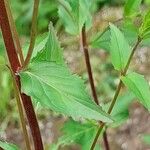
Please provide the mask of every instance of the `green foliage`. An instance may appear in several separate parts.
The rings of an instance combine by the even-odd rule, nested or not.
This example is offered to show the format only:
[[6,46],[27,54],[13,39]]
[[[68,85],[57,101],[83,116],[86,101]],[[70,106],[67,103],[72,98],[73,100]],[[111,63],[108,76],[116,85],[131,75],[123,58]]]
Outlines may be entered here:
[[124,7],[124,16],[126,17],[130,17],[134,16],[138,14],[140,5],[142,1],[143,0],[127,0],[127,1]]
[[[126,93],[119,97],[118,98],[116,103],[112,111],[111,115],[114,121],[113,123],[108,125],[108,126],[113,127],[117,127],[119,126],[126,121],[129,117],[129,111],[128,113],[129,106],[133,101],[135,98],[134,94],[130,93],[131,92],[126,92]],[[110,101],[109,103],[105,104],[102,108],[107,112],[108,109],[110,105]]]
[[125,19],[122,25],[121,25],[120,29],[126,38],[126,40],[127,40],[129,44],[133,46],[135,43],[136,40],[137,42],[138,34],[138,27],[135,26],[131,19]]
[[[63,127],[62,130],[63,134],[64,135],[59,138],[57,143],[50,149],[52,150],[56,150],[61,147],[61,148],[67,145],[75,144],[79,144],[80,145],[82,150],[86,150],[90,149],[90,147],[93,141],[95,135],[98,129],[98,126],[91,123],[79,123],[72,120],[71,120],[67,122],[66,122]],[[98,144],[95,150],[100,150],[100,146],[99,148]]]
[[19,149],[16,145],[12,144],[6,142],[0,141],[0,148],[2,148],[4,150],[19,150]]
[[[49,28],[49,32],[47,37],[40,43],[39,44],[35,51],[37,55],[36,56],[33,60],[34,61],[45,61],[56,62],[58,64],[64,64],[62,49],[60,46],[60,42],[59,44],[56,34],[52,25],[52,23],[50,23]],[[39,48],[40,46],[41,48],[41,49]]]
[[63,23],[64,23],[66,32],[67,32],[73,35],[79,35],[83,26],[84,23],[86,23],[86,25],[88,28],[91,27],[91,23],[92,19],[90,12],[92,3],[92,1],[86,0],[59,0],[60,5],[59,8],[58,12],[59,16]]
[[10,105],[8,104],[10,97],[10,93],[12,90],[12,85],[9,83],[11,82],[10,75],[6,66],[5,65],[5,61],[3,57],[1,55],[0,58],[0,84],[1,82],[0,86],[0,90],[2,94],[0,94],[0,117],[1,115],[0,120],[1,121],[8,115],[7,108]]
[[[30,33],[30,27],[32,19],[32,14],[33,8],[32,10],[33,2],[34,1],[28,0],[13,0],[15,1],[10,1],[10,2],[12,9],[13,15],[16,21],[17,28],[20,34],[25,35],[29,35]],[[57,22],[58,18],[57,11],[57,5],[56,0],[40,0],[40,3],[38,15],[38,31],[42,32],[46,30],[49,23],[49,20],[52,20],[53,22]]]
[[[79,118],[81,117],[91,119],[101,120],[105,122],[111,122],[111,120],[107,114],[103,112],[101,108],[94,104],[88,95],[85,90],[85,87],[82,80],[75,75],[72,75],[66,66],[58,65],[56,63],[50,62],[35,62],[37,63],[32,63],[28,69],[24,71],[20,72],[21,81],[22,85],[22,91],[33,98],[33,100],[37,100],[39,102],[43,105],[57,112],[62,113],[66,115],[72,116],[74,118]],[[78,111],[75,110],[78,108]],[[32,87],[34,88],[29,88]]]
[[115,69],[119,71],[123,70],[124,69],[126,65],[131,52],[131,49],[129,45],[121,31],[115,26],[112,24],[110,24],[111,37],[110,46],[111,52],[110,50],[112,63]]
[[[91,48],[98,49],[102,49],[108,52],[110,52],[110,39],[111,35],[110,28],[108,27],[102,32],[94,33],[94,34],[90,39],[90,43],[89,43],[91,47]],[[136,41],[138,37],[138,33],[139,31],[138,27],[136,27],[131,19],[125,19],[121,25],[119,27],[120,31],[122,32],[125,37],[127,41],[131,46],[135,44],[135,40]],[[146,38],[148,39],[143,39],[143,41],[141,43],[142,46],[146,46],[146,47],[150,45],[149,42],[150,44],[150,38]]]
[[[45,45],[48,39],[48,36],[46,36],[50,33],[45,33],[41,35],[39,35],[36,39],[36,40],[33,52],[31,58],[32,60],[38,53],[38,52],[42,51],[45,47]],[[26,56],[29,48],[29,42],[26,42],[23,46],[23,52],[24,56]]]
[[90,45],[92,48],[101,48],[107,51],[110,51],[109,40],[110,42],[110,32],[109,28],[106,28],[102,33],[100,32],[99,34],[99,32],[95,34],[94,35],[91,40]]
[[149,134],[146,134],[142,135],[142,141],[145,141],[143,142],[149,145],[150,145],[150,135]]
[[130,90],[134,93],[139,100],[141,104],[142,103],[149,111],[150,109],[150,98],[149,100],[150,94],[150,88],[148,82],[145,80],[143,75],[138,74],[134,72],[133,72],[131,73],[130,73],[124,77],[122,77],[122,80],[123,82],[129,89]]
[[[30,64],[29,68],[25,70],[20,72],[21,81],[22,85],[22,91],[33,98],[33,100],[35,100],[39,102],[43,105],[57,112],[62,113],[66,115],[72,116],[74,118],[79,118],[81,117],[91,119],[101,120],[105,122],[112,122],[112,121],[106,113],[98,106],[93,102],[87,93],[83,82],[80,78],[75,75],[72,75],[63,61],[62,50],[57,40],[57,38],[54,32],[53,28],[50,29],[50,34],[48,35],[48,39],[44,50],[34,58],[33,62]],[[32,87],[34,86],[37,88],[29,88]],[[80,110],[76,111],[76,109],[77,108]]]
[[[111,102],[108,102],[106,97],[102,94],[101,98],[103,101],[102,107],[95,104],[91,97],[89,95],[82,79],[70,71],[63,57],[63,50],[61,47],[53,27],[52,23],[50,23],[48,33],[41,35],[37,38],[33,53],[28,67],[18,73],[21,80],[21,90],[32,98],[33,102],[39,102],[43,108],[47,108],[64,115],[70,116],[75,120],[81,121],[83,122],[78,122],[71,120],[65,123],[62,129],[63,135],[59,138],[57,143],[52,145],[50,149],[56,150],[57,149],[74,144],[78,144],[82,150],[89,150],[99,126],[99,121],[106,122],[106,127],[118,127],[129,118],[129,106],[133,101],[136,96],[143,105],[150,111],[150,91],[148,83],[145,80],[143,76],[136,73],[130,73],[120,78],[132,93],[128,92],[117,98],[117,100],[110,115],[106,113],[110,106]],[[87,44],[93,48],[102,48],[111,54],[112,63],[115,69],[121,73],[124,69],[131,53],[130,45],[134,45],[139,35],[142,39],[143,37],[142,45],[146,46],[145,41],[149,44],[150,32],[150,11],[145,15],[140,30],[135,24],[136,18],[140,11],[139,10],[142,0],[127,0],[124,9],[123,23],[122,20],[118,22],[118,27],[112,24],[105,29],[104,32],[93,33],[92,38],[87,36]],[[92,13],[104,4],[116,4],[117,0],[109,1],[105,0],[40,0],[38,28],[40,32],[45,30],[49,21],[57,22],[57,4],[58,6],[58,14],[61,20],[57,23],[63,23],[67,32],[72,35],[77,37],[76,40],[79,39],[83,25],[85,24],[87,32],[92,26]],[[16,22],[19,32],[25,35],[28,35],[27,28],[30,28],[32,13],[31,5],[33,5],[33,1],[27,0],[17,0],[12,3],[12,7],[15,13]],[[10,99],[11,88],[9,83],[10,77],[8,73],[4,68],[0,66],[0,80],[1,82],[0,89],[3,93],[3,96],[0,95],[0,116],[5,117],[7,112],[2,108],[7,108],[8,99]],[[105,94],[112,95],[116,87],[115,81],[116,77],[110,77],[111,71],[107,69],[107,81],[99,83],[106,89]],[[0,146],[5,150],[19,150],[15,145],[0,141]],[[1,34],[0,34],[0,55],[3,55],[3,51],[1,51],[4,47],[1,43]],[[24,48],[24,57],[27,53],[29,44],[26,44]],[[143,139],[149,143],[150,139],[149,135],[145,135]],[[100,149],[99,145],[96,145],[96,150]],[[0,56],[0,64],[3,61]],[[20,7],[24,3],[24,8]],[[7,102],[3,100],[7,98]],[[26,28],[25,31],[22,25]],[[110,88],[110,83],[112,87]]]
[[139,33],[140,37],[146,39],[146,38],[150,38],[150,11],[148,11],[145,16],[142,24],[139,30]]

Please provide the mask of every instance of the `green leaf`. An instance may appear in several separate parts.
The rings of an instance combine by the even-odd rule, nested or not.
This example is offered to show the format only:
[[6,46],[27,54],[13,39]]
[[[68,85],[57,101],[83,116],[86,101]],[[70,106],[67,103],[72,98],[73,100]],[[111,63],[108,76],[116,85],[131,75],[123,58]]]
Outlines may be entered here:
[[138,36],[138,30],[139,30],[134,24],[132,20],[133,19],[125,19],[121,27],[120,28],[120,29],[123,33],[127,40],[129,44],[133,46],[135,43],[136,40],[137,42]]
[[[50,149],[53,150],[57,150],[60,146],[61,148],[67,145],[75,144],[79,144],[80,145],[82,150],[86,150],[90,149],[90,147],[92,143],[96,133],[98,129],[98,126],[95,125],[91,123],[84,123],[84,124],[76,122],[72,120],[71,120],[67,122],[66,122],[63,127],[62,129],[63,135],[63,136],[59,138],[57,143],[54,145],[52,146],[54,147]],[[100,150],[100,147],[97,145],[95,150]]]
[[139,33],[140,37],[146,39],[146,38],[150,38],[150,11],[148,11],[143,20],[143,22],[139,30]]
[[[117,127],[123,123],[129,118],[129,114],[128,110],[129,106],[133,101],[135,97],[135,95],[130,92],[126,92],[125,94],[119,97],[118,98],[114,107],[112,111],[111,115],[114,121],[111,125],[110,123],[109,126],[113,127]],[[102,107],[106,112],[107,112],[111,102],[106,104]]]
[[[38,53],[39,52],[45,48],[45,45],[47,41],[47,37],[48,33],[44,33],[44,34],[37,36],[34,48],[31,59],[33,59]],[[28,50],[29,46],[29,42],[28,42],[24,44],[23,47],[23,55],[26,57]]]
[[[101,49],[105,50],[106,51],[110,52],[110,39],[111,35],[110,28],[108,27],[102,32],[95,33],[91,38],[90,41],[90,45],[92,48]],[[119,27],[121,31],[126,38],[126,39],[130,45],[134,45],[136,40],[137,40],[138,36],[138,30],[139,30],[133,23],[131,19],[125,19],[123,23],[120,27]]]
[[130,73],[124,77],[121,78],[123,82],[136,96],[139,100],[141,104],[142,103],[149,111],[150,109],[150,88],[148,82],[143,78],[145,77],[141,75],[133,72],[134,73]]
[[42,41],[41,45],[44,45],[43,49],[37,53],[36,57],[33,58],[32,61],[47,61],[56,62],[58,64],[64,64],[63,54],[62,49],[59,42],[57,37],[56,34],[56,33],[53,26],[51,22],[50,22],[49,26],[49,30],[48,37],[47,36],[46,40],[47,38],[46,43],[43,43]]
[[115,69],[120,71],[124,69],[126,65],[131,52],[131,49],[129,45],[121,31],[115,26],[112,24],[110,24],[111,38],[110,46],[111,52],[110,50],[111,55],[112,63]]
[[19,150],[19,149],[16,145],[2,141],[0,141],[0,148],[1,148],[5,150]]
[[142,1],[143,0],[127,0],[127,1],[124,8],[124,16],[127,17],[134,16],[138,13],[136,12],[139,12],[139,8]]
[[93,48],[99,48],[103,49],[107,51],[110,51],[110,45],[109,47],[110,41],[109,43],[110,39],[110,32],[109,28],[106,28],[104,31],[99,33],[99,32],[92,37],[91,39],[90,46]]
[[143,136],[142,134],[142,139],[146,144],[150,145],[150,134],[144,134]]
[[67,32],[73,35],[79,35],[83,26],[84,23],[86,23],[86,27],[89,28],[91,27],[92,23],[92,17],[90,13],[91,5],[92,5],[92,1],[86,0],[59,0],[60,5],[59,6],[58,12],[59,16],[63,23],[65,27],[66,32]]
[[37,63],[32,63],[28,69],[20,72],[21,81],[22,85],[22,92],[23,92],[32,97],[33,100],[37,100],[39,102],[44,106],[48,107],[54,111],[70,116],[74,118],[82,118],[80,117],[91,119],[100,120],[106,122],[112,122],[108,114],[104,113],[104,111],[102,111],[101,107],[97,106],[91,99],[85,90],[85,87],[82,80],[78,77],[76,75],[72,75],[69,71],[66,66],[59,65],[55,63],[51,62],[35,62]]

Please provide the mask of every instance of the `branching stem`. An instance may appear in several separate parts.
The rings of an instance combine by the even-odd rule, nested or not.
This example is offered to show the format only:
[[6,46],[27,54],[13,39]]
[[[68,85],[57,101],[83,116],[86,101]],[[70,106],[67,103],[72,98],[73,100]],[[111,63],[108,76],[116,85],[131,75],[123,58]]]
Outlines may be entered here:
[[[122,74],[121,75],[125,76],[127,72],[132,59],[135,52],[135,51],[140,43],[142,39],[139,37],[138,38],[138,39],[134,47],[133,48],[129,58],[125,67],[124,71],[120,73]],[[113,99],[110,106],[108,110],[108,112],[110,115],[112,111],[117,99],[123,85],[121,78],[118,85],[118,86]],[[102,131],[104,126],[105,126],[105,123],[101,123],[101,124],[97,132],[91,147],[90,150],[94,150],[96,144],[100,134],[101,134]]]
[[[86,28],[85,23],[82,29],[82,32],[81,39],[82,37],[81,42],[81,46],[84,52],[85,59],[86,63],[86,66],[89,78],[90,85],[93,97],[96,104],[99,105],[98,97],[97,96],[96,89],[94,83],[93,75],[91,67],[90,59],[89,57],[88,46],[86,34]],[[111,149],[109,147],[108,138],[107,140],[107,135],[106,131],[104,131],[103,138],[104,143],[105,147],[106,150],[107,150]],[[102,123],[100,122],[99,122],[100,124]]]

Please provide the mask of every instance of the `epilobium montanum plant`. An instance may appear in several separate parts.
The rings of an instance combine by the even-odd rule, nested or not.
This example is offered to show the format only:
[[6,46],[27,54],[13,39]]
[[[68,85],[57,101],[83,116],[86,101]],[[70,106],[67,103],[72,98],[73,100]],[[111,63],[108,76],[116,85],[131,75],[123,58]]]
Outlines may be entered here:
[[[52,23],[49,24],[47,36],[42,39],[40,43],[36,43],[36,36],[37,20],[39,4],[39,0],[34,0],[34,5],[32,21],[30,42],[28,51],[23,51],[20,43],[19,38],[8,1],[6,0],[0,0],[0,24],[3,37],[9,62],[8,67],[12,76],[20,119],[27,150],[31,150],[32,147],[26,127],[26,123],[25,118],[27,118],[31,133],[34,147],[35,150],[44,150],[43,144],[38,123],[32,102],[39,102],[42,107],[48,108],[53,111],[67,116],[70,118],[65,122],[62,130],[64,134],[60,137],[56,143],[50,145],[49,150],[62,149],[65,145],[78,144],[80,145],[82,150],[88,150],[101,149],[98,140],[102,134],[104,144],[104,148],[107,150],[111,149],[107,137],[107,128],[117,127],[126,121],[129,117],[128,108],[135,98],[148,110],[150,110],[150,90],[148,82],[144,78],[144,76],[129,69],[135,50],[140,46],[144,46],[144,41],[150,38],[150,9],[141,14],[140,10],[141,0],[127,0],[124,7],[123,18],[119,19],[120,24],[118,25],[118,21],[108,24],[108,26],[103,32],[93,33],[89,36],[93,24],[92,21],[92,17],[94,12],[93,6],[97,2],[94,0],[57,0],[58,9],[58,13],[60,20],[64,26],[66,32],[71,36],[79,39],[79,43],[84,55],[92,96],[87,91],[83,80],[77,75],[72,73],[65,62],[63,55],[63,49],[60,44]],[[105,49],[110,55],[112,64],[114,68],[118,73],[118,85],[112,101],[105,103],[99,99],[97,94],[93,76],[92,67],[90,61],[89,48]],[[0,147],[5,150],[18,150],[19,148],[13,144],[10,144],[4,141],[0,141]],[[127,87],[128,91],[121,95],[120,92],[123,86]],[[142,20],[140,24],[135,24],[137,18]]]

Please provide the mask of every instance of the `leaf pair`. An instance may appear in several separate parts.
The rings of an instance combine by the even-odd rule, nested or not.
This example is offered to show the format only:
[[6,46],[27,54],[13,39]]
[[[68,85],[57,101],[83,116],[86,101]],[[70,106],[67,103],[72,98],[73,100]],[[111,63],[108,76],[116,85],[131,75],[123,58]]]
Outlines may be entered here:
[[96,105],[92,100],[85,89],[85,86],[82,80],[76,75],[72,75],[68,68],[64,62],[62,52],[62,48],[61,48],[53,28],[51,24],[49,35],[48,33],[47,41],[43,49],[44,50],[39,51],[36,56],[32,59],[28,69],[24,70],[19,73],[21,80],[22,88],[22,92],[23,92],[32,97],[32,99],[41,103],[45,107],[52,109],[52,110],[72,117],[76,119],[84,118],[91,119],[100,120],[104,122],[112,122],[112,120],[108,114],[103,111],[101,107]]
[[[115,69],[119,71],[123,71],[126,66],[127,63],[130,55],[131,53],[131,49],[129,45],[124,36],[118,28],[111,24],[110,26],[111,34],[111,39],[110,46],[111,52],[110,50],[112,61],[112,63]],[[136,73],[130,73],[123,77],[122,76],[122,80],[127,87],[133,92],[144,106],[149,110],[150,110],[150,98],[149,100],[150,94],[150,90],[149,86],[147,82],[142,75],[140,75]]]

